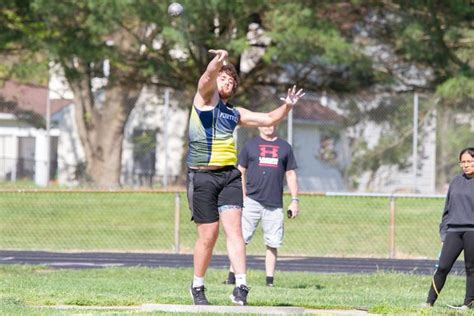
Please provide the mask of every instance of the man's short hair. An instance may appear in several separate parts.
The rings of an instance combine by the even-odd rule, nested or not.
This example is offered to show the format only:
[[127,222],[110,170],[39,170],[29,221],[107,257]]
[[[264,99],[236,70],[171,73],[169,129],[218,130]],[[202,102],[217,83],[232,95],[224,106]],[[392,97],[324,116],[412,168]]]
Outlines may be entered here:
[[233,78],[234,82],[234,86],[233,87],[232,92],[234,95],[236,91],[239,84],[239,77],[237,72],[235,68],[232,64],[228,63],[228,64],[222,66],[219,72],[220,73],[222,72],[227,74],[228,75]]

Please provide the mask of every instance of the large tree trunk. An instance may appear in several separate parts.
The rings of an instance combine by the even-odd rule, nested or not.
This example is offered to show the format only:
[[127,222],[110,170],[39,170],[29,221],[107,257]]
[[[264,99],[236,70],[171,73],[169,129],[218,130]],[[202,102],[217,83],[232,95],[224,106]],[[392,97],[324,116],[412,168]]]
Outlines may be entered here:
[[79,87],[79,85],[74,88],[76,105],[75,109],[78,131],[84,149],[86,160],[86,169],[87,175],[96,186],[103,188],[114,188],[120,186],[122,146],[125,125],[138,97],[140,89],[121,86],[117,86],[106,90],[105,102],[99,104],[95,102],[90,89],[86,89],[84,81]]

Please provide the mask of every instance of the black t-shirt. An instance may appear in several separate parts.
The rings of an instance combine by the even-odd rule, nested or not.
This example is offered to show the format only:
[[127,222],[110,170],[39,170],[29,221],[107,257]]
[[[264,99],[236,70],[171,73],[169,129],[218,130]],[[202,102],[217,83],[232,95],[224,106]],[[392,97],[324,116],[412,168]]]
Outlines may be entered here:
[[267,141],[258,136],[247,142],[238,157],[238,164],[247,169],[246,176],[246,186],[247,196],[266,206],[275,207],[282,207],[283,181],[286,171],[296,169],[297,167],[292,148],[286,141],[278,138],[274,141]]

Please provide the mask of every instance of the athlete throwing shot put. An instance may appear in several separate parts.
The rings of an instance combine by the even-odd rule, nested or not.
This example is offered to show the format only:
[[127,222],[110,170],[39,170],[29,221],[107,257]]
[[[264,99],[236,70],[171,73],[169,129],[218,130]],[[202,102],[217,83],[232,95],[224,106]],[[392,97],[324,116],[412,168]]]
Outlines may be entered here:
[[194,250],[194,277],[190,290],[194,305],[209,305],[206,297],[204,279],[218,235],[220,222],[225,232],[228,255],[235,273],[236,285],[230,297],[233,303],[239,305],[247,305],[248,290],[246,279],[246,264],[245,247],[241,226],[241,213],[243,202],[241,172],[236,168],[237,156],[233,137],[233,133],[237,125],[253,127],[258,126],[272,126],[283,120],[292,108],[304,94],[301,89],[297,91],[295,86],[289,89],[286,97],[282,98],[283,104],[271,112],[266,113],[250,111],[240,107],[235,107],[227,102],[235,94],[238,84],[238,76],[234,66],[227,62],[228,53],[223,49],[209,51],[214,56],[199,80],[191,111],[189,126],[189,144],[187,162],[188,167],[187,188],[189,206],[197,229],[197,238]]

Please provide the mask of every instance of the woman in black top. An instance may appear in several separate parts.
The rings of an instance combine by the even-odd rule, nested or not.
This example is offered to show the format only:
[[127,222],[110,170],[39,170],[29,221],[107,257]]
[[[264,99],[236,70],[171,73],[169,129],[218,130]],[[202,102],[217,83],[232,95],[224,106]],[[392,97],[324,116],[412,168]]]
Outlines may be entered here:
[[459,163],[463,173],[455,177],[450,184],[440,227],[440,235],[442,243],[442,249],[438,267],[433,277],[426,304],[431,307],[436,300],[444,285],[448,274],[459,255],[464,250],[466,276],[466,292],[464,302],[458,309],[467,309],[472,308],[474,300],[474,147],[462,149],[459,155]]

